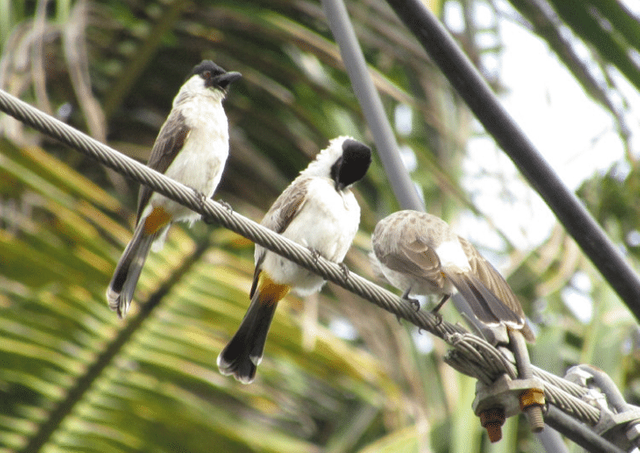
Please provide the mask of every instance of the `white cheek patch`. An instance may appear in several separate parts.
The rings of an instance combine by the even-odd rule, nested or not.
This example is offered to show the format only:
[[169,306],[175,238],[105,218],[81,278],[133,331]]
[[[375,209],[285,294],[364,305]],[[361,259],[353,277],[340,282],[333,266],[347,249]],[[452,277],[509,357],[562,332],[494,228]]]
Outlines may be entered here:
[[436,252],[440,259],[442,267],[453,267],[460,271],[469,271],[471,268],[467,257],[462,248],[457,240],[443,242],[436,248]]

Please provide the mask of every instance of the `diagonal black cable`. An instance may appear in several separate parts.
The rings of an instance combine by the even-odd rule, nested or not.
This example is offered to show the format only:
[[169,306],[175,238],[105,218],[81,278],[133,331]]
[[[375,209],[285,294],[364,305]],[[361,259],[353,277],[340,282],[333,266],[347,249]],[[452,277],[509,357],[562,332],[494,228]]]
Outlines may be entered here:
[[519,127],[502,106],[490,88],[444,27],[420,0],[386,0],[398,16],[419,40],[425,49],[486,129],[512,160],[531,185],[542,197],[566,229],[633,313],[640,321],[640,279],[597,223],[577,198],[564,184]]
[[[342,0],[322,0],[323,7],[335,39],[338,44],[353,87],[372,131],[377,131],[374,137],[378,146],[378,150],[397,198],[403,206],[418,209],[423,207],[411,204],[413,188],[406,184],[399,183],[403,178],[408,180],[408,175],[398,158],[397,147],[377,93],[367,72],[366,65],[346,9]],[[546,415],[557,431],[547,430],[538,434],[540,440],[548,450],[563,443],[557,433],[561,432],[586,449],[597,451],[622,451],[595,433],[586,425],[575,421],[578,419],[590,425],[596,424],[600,417],[600,410],[582,403],[581,398],[584,394],[585,389],[534,367],[534,374],[545,381],[545,389],[550,409],[561,408],[567,412],[551,411]],[[463,341],[455,341],[456,335],[452,335],[447,342],[451,345],[456,345],[456,349],[450,350],[445,359],[448,364],[462,373],[474,377],[488,385],[495,380],[497,376],[507,371],[514,371],[511,364],[501,363],[497,371],[489,366],[495,358],[504,359],[494,348],[480,345],[485,342],[473,336],[465,335]],[[385,156],[397,162],[385,162]],[[563,418],[556,417],[557,414],[564,414]],[[474,364],[474,358],[480,361]]]
[[545,417],[545,422],[551,427],[561,432],[572,441],[586,449],[592,453],[626,453],[625,451],[590,430],[584,429],[584,425],[579,422],[574,418],[564,413],[556,407],[549,405]]

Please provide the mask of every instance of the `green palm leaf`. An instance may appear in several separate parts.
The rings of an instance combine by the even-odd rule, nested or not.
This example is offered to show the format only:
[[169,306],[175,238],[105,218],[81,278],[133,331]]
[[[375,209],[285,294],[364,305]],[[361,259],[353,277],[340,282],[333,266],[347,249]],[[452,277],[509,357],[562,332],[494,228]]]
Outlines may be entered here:
[[[467,448],[451,440],[463,432],[476,432],[470,444],[480,452],[485,447],[469,403],[473,398],[473,384],[442,364],[443,344],[436,343],[432,354],[417,351],[410,329],[391,316],[330,284],[314,302],[287,297],[276,316],[256,382],[247,387],[219,374],[214,360],[245,314],[253,266],[253,245],[225,229],[199,224],[190,229],[174,226],[163,252],[149,256],[127,321],[120,321],[108,308],[103,294],[123,247],[130,238],[137,189],[84,157],[2,119],[0,155],[0,451],[411,451],[432,446],[434,452]],[[217,196],[231,203],[234,209],[257,220],[314,153],[336,134],[351,134],[368,142],[368,132],[320,7],[317,2],[149,2],[127,3],[105,1],[85,4],[61,2],[43,13],[48,27],[34,31],[32,6],[11,2],[0,16],[0,36],[4,43],[2,87],[39,106],[49,105],[75,127],[99,131],[94,122],[105,121],[110,145],[144,161],[186,72],[202,58],[211,58],[227,69],[244,73],[225,103],[231,126],[231,156]],[[426,58],[419,45],[383,3],[364,0],[347,4],[389,118],[400,103],[413,113],[412,131],[400,141],[415,150],[418,168],[411,176],[422,185],[432,211],[448,214],[460,208],[475,210],[470,196],[458,185],[461,155],[470,130],[467,111]],[[605,354],[606,331],[594,329],[592,337],[562,304],[560,292],[576,271],[589,268],[559,232],[526,258],[513,251],[514,271],[510,280],[528,307],[543,296],[560,322],[543,327],[541,346],[533,351],[534,360],[561,374],[566,364],[607,356],[606,370],[630,359],[621,351]],[[377,160],[357,191],[362,210],[361,230],[346,260],[351,270],[372,278],[367,261],[369,235],[378,218],[397,208]],[[618,50],[606,59],[633,81],[637,75],[623,58],[625,48],[637,47],[638,25],[618,11],[592,2],[615,28],[605,39],[601,30],[575,32],[599,49],[613,42]],[[612,318],[622,343],[634,325],[607,291],[597,287],[605,303],[599,313]],[[86,20],[84,62],[73,62],[63,30]],[[37,45],[46,51],[44,79],[21,69]],[[509,446],[529,439],[514,419],[504,433]],[[87,64],[92,88],[88,95],[69,72]],[[347,322],[358,332],[355,338],[340,338],[333,325]],[[41,99],[33,85],[44,81],[47,99]],[[457,316],[450,307],[444,308],[447,319]],[[618,376],[633,368],[620,365]],[[468,52],[479,50],[468,42]]]

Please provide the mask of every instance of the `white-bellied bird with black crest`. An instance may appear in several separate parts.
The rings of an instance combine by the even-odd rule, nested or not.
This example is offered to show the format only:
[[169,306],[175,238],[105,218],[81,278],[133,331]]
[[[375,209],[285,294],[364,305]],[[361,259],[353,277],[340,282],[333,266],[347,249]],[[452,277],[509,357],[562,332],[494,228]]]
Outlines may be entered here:
[[[342,136],[332,140],[327,148],[321,151],[316,157],[285,190],[277,199],[263,218],[262,225],[306,247],[330,261],[341,264],[359,227],[360,217],[360,208],[351,189],[351,185],[364,177],[371,163],[371,151],[369,147],[349,137]],[[324,283],[324,278],[256,244],[255,249],[255,270],[250,295],[251,301],[247,312],[234,336],[218,357],[217,364],[222,374],[232,375],[241,383],[249,383],[254,380],[256,369],[262,358],[267,336],[278,302],[291,291],[303,297],[319,291]]]
[[[205,60],[194,67],[174,99],[171,112],[160,130],[153,147],[147,165],[171,178],[192,188],[208,199],[212,196],[220,181],[229,152],[228,120],[222,105],[230,85],[242,76],[237,72],[228,72],[210,60]],[[120,317],[124,317],[129,307],[146,258],[151,248],[156,251],[162,248],[167,232],[172,223],[180,221],[194,223],[200,215],[142,185],[139,193],[136,225],[133,236],[118,263],[106,293],[110,308],[116,311]]]

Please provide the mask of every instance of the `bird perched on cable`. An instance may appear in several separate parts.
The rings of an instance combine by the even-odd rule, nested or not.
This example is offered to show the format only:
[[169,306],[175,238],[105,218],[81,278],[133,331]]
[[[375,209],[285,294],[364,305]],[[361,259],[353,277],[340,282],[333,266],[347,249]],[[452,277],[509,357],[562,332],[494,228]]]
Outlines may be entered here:
[[448,224],[438,217],[422,212],[404,210],[392,214],[378,222],[372,236],[373,251],[370,255],[373,267],[378,269],[391,284],[404,292],[403,297],[408,300],[410,294],[424,295],[435,294],[443,297],[433,311],[437,312],[456,290],[463,296],[477,319],[488,327],[503,326],[521,333],[530,342],[535,340],[535,335],[526,322],[522,307],[509,285],[495,268],[466,240],[455,234]]
[[[347,252],[358,229],[360,218],[360,208],[350,186],[364,177],[371,162],[371,151],[369,147],[349,137],[342,136],[332,140],[327,148],[321,151],[277,199],[263,218],[262,225],[306,247],[330,261],[341,263]],[[262,357],[267,336],[278,302],[291,291],[301,296],[307,296],[320,290],[325,280],[316,274],[256,244],[255,249],[255,270],[250,295],[251,301],[247,312],[237,332],[218,357],[217,362],[221,374],[232,375],[239,381],[247,384],[252,382]]]
[[[152,149],[148,163],[149,167],[192,188],[207,198],[212,196],[219,183],[228,155],[229,139],[227,118],[222,104],[230,85],[242,76],[237,72],[228,72],[210,60],[204,60],[194,68],[174,99],[172,109],[161,129]],[[142,185],[139,194],[136,227],[132,238],[119,261],[106,293],[110,308],[116,311],[120,317],[124,317],[130,305],[135,288],[150,248],[156,251],[162,248],[168,229],[172,223],[180,221],[192,223],[201,217],[196,213]]]
[[[448,224],[438,217],[422,212],[406,210],[389,215],[377,224],[372,235],[373,252],[370,256],[373,266],[391,283],[404,292],[403,297],[409,299],[410,294],[435,294],[443,296],[433,312],[437,312],[456,290],[462,295],[480,324],[486,326],[493,336],[494,343],[507,345],[515,360],[519,379],[527,380],[534,377],[525,340],[533,342],[536,336],[527,324],[523,310],[514,293],[501,275],[469,242],[455,234]],[[532,387],[519,395],[520,406],[527,415],[534,433],[541,431],[544,425],[541,407],[544,406],[544,389]]]

